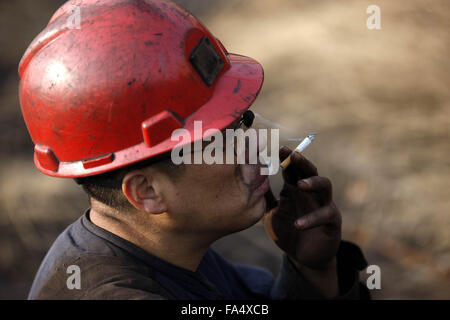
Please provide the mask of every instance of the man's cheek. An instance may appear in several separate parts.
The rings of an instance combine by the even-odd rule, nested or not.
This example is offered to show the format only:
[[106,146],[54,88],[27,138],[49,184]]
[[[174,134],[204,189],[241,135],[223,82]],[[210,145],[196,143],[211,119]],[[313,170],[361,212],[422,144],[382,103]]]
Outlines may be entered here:
[[241,168],[241,177],[243,184],[247,186],[247,187],[250,185],[258,178],[259,174],[259,167],[254,165],[242,165]]

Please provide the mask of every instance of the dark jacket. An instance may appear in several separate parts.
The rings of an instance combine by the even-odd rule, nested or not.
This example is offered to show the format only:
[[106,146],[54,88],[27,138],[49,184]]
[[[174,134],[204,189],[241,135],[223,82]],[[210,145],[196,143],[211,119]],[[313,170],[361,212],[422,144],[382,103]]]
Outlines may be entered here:
[[[29,294],[29,299],[323,299],[321,295],[298,271],[286,256],[284,256],[280,272],[276,280],[268,270],[259,267],[231,264],[211,248],[207,251],[196,272],[181,268],[155,257],[129,242],[93,224],[89,219],[89,211],[68,227],[56,240],[44,259],[38,271]],[[339,284],[341,291],[341,298],[356,299],[369,297],[367,289],[358,282],[358,271],[364,269],[367,264],[359,248],[353,244],[342,241],[337,255]],[[67,268],[72,265],[78,266],[80,271],[81,288],[68,289],[67,280],[71,275]]]

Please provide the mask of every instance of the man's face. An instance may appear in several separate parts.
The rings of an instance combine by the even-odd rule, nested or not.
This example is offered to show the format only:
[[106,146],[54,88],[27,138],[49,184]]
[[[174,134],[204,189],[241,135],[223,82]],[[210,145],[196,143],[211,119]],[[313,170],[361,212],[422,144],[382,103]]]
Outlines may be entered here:
[[195,232],[221,236],[248,228],[259,220],[265,212],[266,205],[264,195],[269,187],[268,176],[260,176],[260,165],[214,164],[210,165],[204,164],[185,165],[185,169],[181,174],[180,178],[173,181],[166,180],[164,188],[164,199],[168,207],[168,214],[174,228],[179,228],[178,232]]
[[[248,228],[262,218],[266,208],[264,194],[269,190],[269,183],[268,176],[261,176],[261,164],[234,164],[184,164],[184,168],[177,179],[169,180],[162,180],[164,191],[164,200],[168,207],[168,214],[173,228],[177,228],[176,232],[191,232],[204,233],[211,236],[221,236]],[[240,121],[231,124],[229,128],[236,128]]]

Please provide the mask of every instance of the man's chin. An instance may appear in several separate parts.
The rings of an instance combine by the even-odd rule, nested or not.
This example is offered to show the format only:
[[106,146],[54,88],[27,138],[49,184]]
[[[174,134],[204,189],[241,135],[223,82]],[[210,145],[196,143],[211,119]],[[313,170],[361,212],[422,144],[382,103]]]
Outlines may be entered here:
[[236,224],[236,229],[233,230],[232,233],[241,231],[247,229],[251,227],[261,220],[264,215],[266,211],[266,202],[263,198],[258,201],[249,209],[244,212],[237,218],[239,223],[239,225]]
[[264,197],[261,197],[254,205],[251,210],[251,215],[249,212],[249,216],[254,217],[253,222],[249,227],[260,221],[266,212],[267,208],[267,203]]

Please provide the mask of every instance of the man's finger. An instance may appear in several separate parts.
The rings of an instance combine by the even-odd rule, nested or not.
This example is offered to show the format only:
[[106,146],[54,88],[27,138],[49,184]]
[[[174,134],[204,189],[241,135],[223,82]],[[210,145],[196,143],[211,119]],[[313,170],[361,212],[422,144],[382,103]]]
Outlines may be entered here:
[[331,182],[328,178],[324,177],[316,176],[300,180],[297,183],[297,185],[302,191],[319,193],[320,197],[325,205],[332,201],[332,186]]
[[[295,168],[294,168],[290,164],[287,168],[282,171],[282,175],[285,182],[289,184],[294,185],[299,178],[297,175]],[[280,163],[282,163],[287,157],[291,155],[292,151],[291,149],[285,146],[283,146],[279,149],[279,153]]]
[[302,230],[308,229],[316,227],[323,225],[334,224],[339,225],[341,220],[340,214],[338,209],[334,204],[330,204],[330,205],[319,208],[319,209],[297,219],[294,223],[295,227]]
[[314,164],[313,164],[303,155],[299,153],[295,152],[291,155],[291,166],[292,166],[301,172],[301,178],[305,178],[318,175],[318,171]]
[[318,175],[317,168],[307,159],[302,155],[294,151],[291,155],[291,163],[287,168],[282,171],[284,180],[288,183],[295,185],[298,179],[302,179]]
[[279,150],[279,155],[280,163],[286,159],[292,152],[293,151],[289,148],[285,146],[282,146]]

